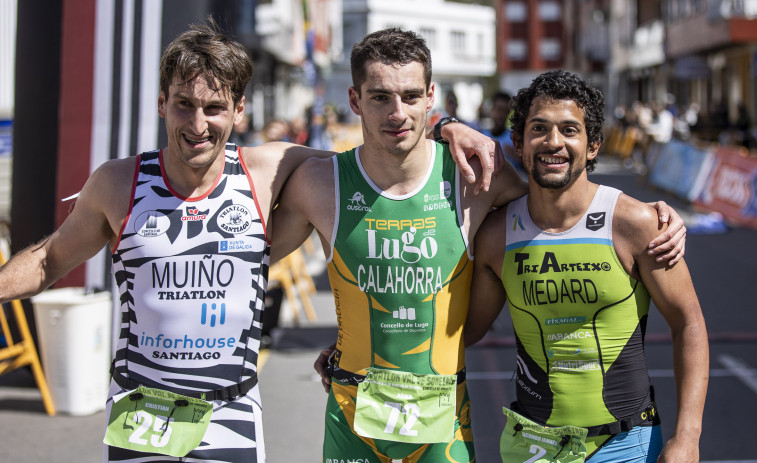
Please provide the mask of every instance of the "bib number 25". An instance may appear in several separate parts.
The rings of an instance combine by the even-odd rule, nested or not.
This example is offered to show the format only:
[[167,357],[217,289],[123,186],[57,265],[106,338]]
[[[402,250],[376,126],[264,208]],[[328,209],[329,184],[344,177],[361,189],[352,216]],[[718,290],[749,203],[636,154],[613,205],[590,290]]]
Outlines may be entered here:
[[168,424],[166,421],[167,417],[163,416],[155,416],[153,422],[153,416],[141,410],[133,414],[133,421],[139,425],[137,429],[129,436],[128,441],[135,444],[144,446],[148,445],[147,439],[142,436],[152,427],[153,434],[151,435],[149,444],[157,448],[163,447],[167,445],[172,432],[171,422],[175,420],[172,418],[168,419]]

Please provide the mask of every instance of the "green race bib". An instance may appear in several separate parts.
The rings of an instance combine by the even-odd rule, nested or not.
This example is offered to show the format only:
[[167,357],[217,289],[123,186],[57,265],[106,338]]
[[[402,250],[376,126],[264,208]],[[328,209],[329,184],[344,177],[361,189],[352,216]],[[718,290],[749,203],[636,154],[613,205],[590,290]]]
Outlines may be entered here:
[[584,463],[587,454],[585,442],[587,434],[587,429],[573,426],[547,427],[538,424],[504,407],[503,411],[507,418],[507,423],[501,437],[500,444],[500,451],[503,463]]
[[422,375],[405,372],[368,368],[365,380],[358,387],[354,425],[355,432],[362,436],[377,439],[411,443],[425,443],[448,442],[453,440],[454,434],[457,380],[455,375]]
[[183,457],[199,445],[209,424],[212,412],[212,405],[205,401],[157,389],[140,386],[136,390],[130,391],[114,396],[104,441],[108,445],[143,452],[157,453],[177,457]]

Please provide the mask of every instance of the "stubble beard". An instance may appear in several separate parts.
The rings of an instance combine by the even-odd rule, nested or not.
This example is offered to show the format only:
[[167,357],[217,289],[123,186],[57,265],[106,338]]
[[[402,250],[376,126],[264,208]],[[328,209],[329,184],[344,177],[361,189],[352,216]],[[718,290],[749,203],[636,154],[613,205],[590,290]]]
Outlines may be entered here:
[[560,189],[569,185],[575,176],[577,177],[585,170],[586,166],[585,164],[576,171],[574,173],[574,156],[569,153],[568,170],[562,177],[555,179],[544,177],[537,167],[538,162],[537,157],[539,155],[534,155],[532,166],[532,175],[533,179],[540,187],[548,189]]

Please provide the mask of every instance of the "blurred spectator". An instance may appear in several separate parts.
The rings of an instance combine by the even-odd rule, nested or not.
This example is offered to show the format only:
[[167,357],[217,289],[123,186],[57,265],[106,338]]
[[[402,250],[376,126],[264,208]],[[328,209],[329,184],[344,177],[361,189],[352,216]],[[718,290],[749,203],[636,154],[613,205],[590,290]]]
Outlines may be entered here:
[[264,124],[262,136],[264,142],[279,141],[289,141],[289,128],[287,123],[280,119],[272,119]]
[[458,101],[457,97],[453,90],[449,90],[445,95],[445,99],[444,108],[446,116],[453,117],[459,119],[457,115]]
[[684,111],[683,118],[688,125],[692,129],[699,124],[699,113],[700,109],[699,104],[691,102],[688,106],[686,110]]
[[509,128],[509,120],[511,109],[511,96],[507,93],[501,91],[494,94],[491,99],[489,114],[491,125],[491,129],[482,129],[481,132],[486,135],[496,139],[500,144],[503,150],[505,157],[516,169],[523,178],[527,180],[527,175],[522,166],[520,160],[515,153],[514,147],[511,138],[511,132]]
[[661,103],[656,101],[652,103],[652,112],[653,116],[652,123],[647,128],[647,134],[651,136],[656,141],[660,143],[666,143],[670,141],[673,135],[674,123],[674,118],[672,113]]
[[641,130],[646,131],[648,127],[652,124],[653,120],[653,113],[651,109],[646,105],[639,101],[635,101],[632,106],[632,110],[636,124]]
[[736,136],[741,145],[749,149],[754,148],[755,146],[754,140],[752,132],[753,124],[752,119],[744,102],[743,101],[738,103],[737,112],[737,117],[733,127],[737,132]]
[[306,117],[298,116],[291,120],[289,124],[289,128],[290,140],[294,143],[301,145],[308,145],[309,132]]
[[245,113],[239,123],[234,124],[231,134],[228,141],[242,147],[255,145],[255,137],[251,125],[251,116],[249,113]]
[[458,106],[458,99],[454,91],[451,89],[446,92],[445,96],[444,111],[446,116],[453,117],[468,126],[480,131],[480,127],[478,125],[475,121],[470,121],[464,120],[459,117],[457,112]]

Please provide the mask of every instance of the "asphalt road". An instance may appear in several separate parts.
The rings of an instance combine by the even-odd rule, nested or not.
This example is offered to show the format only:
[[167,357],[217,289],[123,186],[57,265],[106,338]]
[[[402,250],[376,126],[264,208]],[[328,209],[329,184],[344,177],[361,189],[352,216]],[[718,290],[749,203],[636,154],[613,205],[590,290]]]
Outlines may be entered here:
[[[752,419],[757,413],[757,307],[748,298],[749,290],[756,285],[757,230],[731,229],[720,235],[689,234],[686,258],[706,317],[711,343],[711,374],[701,445],[702,462],[757,463],[757,445],[753,442],[755,426]],[[303,319],[296,325],[286,311],[280,329],[276,330],[274,347],[261,354],[260,383],[263,397],[266,449],[269,463],[321,461],[321,442],[323,430],[323,412],[326,396],[313,372],[312,365],[321,347],[331,344],[337,335],[332,302],[323,273],[317,273],[316,278],[319,291],[313,299],[318,319],[313,322]],[[60,462],[95,463],[101,461],[104,414],[100,412],[85,417],[47,416],[30,374],[24,369],[0,376],[0,463],[13,462],[35,463]],[[498,442],[505,421],[500,409],[514,399],[513,370],[515,356],[510,323],[504,311],[495,327],[480,344],[467,351],[469,390],[472,401],[473,426],[479,463],[499,463]],[[663,424],[663,434],[667,439],[673,428],[675,417],[675,390],[672,372],[672,350],[665,322],[653,308],[648,327],[647,356]],[[617,187],[642,200],[665,199],[688,218],[693,217],[688,206],[665,193],[645,187],[639,177],[622,170],[604,168],[591,178],[595,181]]]

